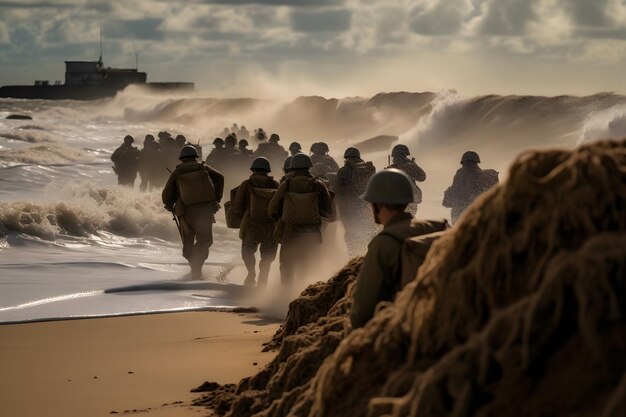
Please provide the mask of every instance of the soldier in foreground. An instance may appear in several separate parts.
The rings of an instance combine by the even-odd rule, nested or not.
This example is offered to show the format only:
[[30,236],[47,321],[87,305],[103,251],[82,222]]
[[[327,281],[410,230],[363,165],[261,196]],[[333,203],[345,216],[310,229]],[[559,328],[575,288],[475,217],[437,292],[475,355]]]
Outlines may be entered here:
[[412,180],[415,194],[415,201],[408,206],[408,210],[414,217],[417,212],[417,207],[422,201],[422,192],[420,188],[415,182],[422,182],[426,180],[426,174],[424,170],[415,163],[415,158],[409,159],[410,152],[408,146],[401,144],[397,144],[392,150],[391,156],[392,158],[392,164],[388,168],[396,168],[406,173]]
[[479,155],[473,151],[468,151],[463,154],[460,162],[462,166],[455,174],[452,185],[444,192],[443,206],[451,209],[451,221],[453,226],[457,222],[462,214],[473,202],[480,195],[494,186],[499,183],[498,172],[492,169],[482,170],[478,165],[481,161]]
[[111,160],[114,164],[113,168],[118,177],[118,184],[131,187],[134,187],[134,183],[139,169],[139,151],[136,147],[132,146],[134,139],[132,136],[128,135],[124,137],[123,144],[115,150],[111,156]]
[[219,210],[224,186],[224,178],[219,172],[202,163],[197,162],[199,155],[196,149],[192,146],[185,146],[181,151],[179,157],[181,162],[171,174],[162,193],[162,200],[167,210],[172,212],[179,221],[179,230],[183,244],[183,256],[190,263],[192,279],[202,279],[202,267],[209,254],[209,249],[213,242],[212,226],[215,221],[215,213]]
[[293,284],[296,267],[305,272],[316,257],[322,243],[322,218],[331,218],[333,214],[331,197],[327,188],[320,180],[314,178],[309,171],[312,166],[309,156],[304,154],[298,154],[292,157],[290,167],[293,171],[290,176],[281,185],[269,205],[269,214],[277,220],[276,235],[281,244],[280,259],[281,282],[284,286]]
[[[232,211],[242,218],[239,235],[242,241],[241,251],[243,260],[248,272],[243,285],[262,287],[266,285],[271,265],[276,256],[278,243],[274,235],[276,221],[269,215],[268,210],[269,203],[279,186],[278,182],[268,174],[271,170],[269,161],[263,157],[256,157],[250,167],[252,174],[249,179],[244,180],[239,187],[232,203]],[[255,253],[260,246],[260,258],[258,285],[255,281],[256,275],[256,264]]]
[[346,149],[344,153],[345,163],[337,173],[335,189],[335,200],[338,204],[345,231],[345,240],[350,257],[361,255],[365,252],[375,226],[372,222],[367,202],[361,199],[366,189],[367,183],[377,170],[371,162],[365,162],[361,157],[360,152],[357,148],[351,147]]
[[445,230],[448,226],[447,221],[418,221],[405,211],[408,204],[414,201],[413,181],[404,172],[397,169],[386,169],[375,174],[368,183],[363,199],[370,203],[375,223],[383,225],[383,229],[370,243],[362,266],[356,282],[353,295],[354,299],[350,314],[350,318],[353,328],[363,327],[373,316],[376,306],[380,301],[393,301],[397,292],[401,289],[401,280],[402,262],[401,251],[406,238]]

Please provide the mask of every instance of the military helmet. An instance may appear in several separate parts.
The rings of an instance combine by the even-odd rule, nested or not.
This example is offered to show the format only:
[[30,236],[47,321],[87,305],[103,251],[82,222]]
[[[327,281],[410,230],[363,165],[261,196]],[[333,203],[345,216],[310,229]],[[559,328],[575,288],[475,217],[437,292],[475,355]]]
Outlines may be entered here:
[[393,147],[391,154],[392,157],[405,157],[409,155],[410,155],[410,153],[409,149],[406,145],[402,144],[398,144]]
[[290,169],[291,163],[293,156],[287,156],[289,157],[285,158],[283,165],[283,170],[285,170],[286,171]]
[[153,135],[151,134],[147,134],[144,139],[144,143],[151,142],[155,142],[155,139]]
[[129,135],[126,135],[124,138],[124,143],[126,144],[130,144],[134,142],[134,140],[133,136]]
[[253,161],[251,165],[250,170],[266,171],[269,172],[271,171],[270,163],[268,159],[264,157],[256,157]]
[[185,136],[180,134],[176,136],[175,141],[178,144],[184,145],[186,142],[187,141]]
[[243,139],[239,140],[239,144],[238,142],[239,147],[245,147],[249,146],[249,144],[247,140],[246,139]]
[[307,169],[312,167],[313,165],[310,157],[304,153],[300,153],[293,156],[289,167],[291,169]]
[[237,144],[237,137],[232,134],[231,134],[226,137],[224,142],[226,146],[233,147],[235,147]]
[[320,151],[323,153],[331,151],[330,150],[328,144],[325,142],[319,142]]
[[344,153],[344,158],[360,158],[360,152],[357,148],[353,147],[350,147],[346,149]]
[[187,145],[182,148],[180,152],[179,159],[183,160],[182,159],[191,157],[198,158],[199,156],[197,149],[193,146],[189,145]]
[[270,135],[269,142],[276,142],[280,141],[280,138],[278,134],[274,133]]
[[301,151],[302,147],[301,147],[300,143],[296,142],[292,142],[289,146],[289,151]]
[[414,189],[412,180],[407,174],[400,170],[393,168],[380,171],[373,175],[367,183],[365,194],[360,197],[367,202],[373,203],[393,205],[399,205],[408,204],[414,201]]
[[217,139],[216,137],[212,143],[216,146],[221,145],[223,146],[224,145],[224,141],[223,139],[218,137]]
[[462,156],[460,163],[462,164],[466,162],[480,163],[481,161],[479,155],[474,151],[466,151]]

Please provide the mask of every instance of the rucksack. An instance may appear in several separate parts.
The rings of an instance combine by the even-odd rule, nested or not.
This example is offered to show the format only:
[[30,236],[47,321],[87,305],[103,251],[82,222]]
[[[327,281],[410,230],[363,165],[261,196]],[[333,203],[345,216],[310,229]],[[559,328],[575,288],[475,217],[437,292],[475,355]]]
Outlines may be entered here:
[[201,163],[199,168],[192,171],[176,174],[176,181],[181,199],[185,205],[189,205],[207,202],[211,202],[216,201],[216,196],[214,184],[210,178],[203,162]]
[[[287,225],[309,225],[321,223],[321,216],[319,210],[319,192],[315,191],[305,193],[289,192],[291,178],[287,182],[287,190],[284,195],[282,215],[282,221]],[[315,183],[315,179],[311,179],[311,184]]]
[[250,186],[250,205],[249,212],[252,219],[259,222],[275,222],[268,213],[269,203],[276,193],[277,189],[254,187]]

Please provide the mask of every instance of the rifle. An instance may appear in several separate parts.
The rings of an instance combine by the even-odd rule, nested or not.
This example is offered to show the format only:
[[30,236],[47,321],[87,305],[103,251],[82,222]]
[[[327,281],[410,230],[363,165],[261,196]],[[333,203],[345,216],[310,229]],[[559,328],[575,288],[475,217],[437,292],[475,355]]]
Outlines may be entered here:
[[388,161],[388,167],[391,166],[391,156],[389,155],[387,155]]
[[[173,215],[173,221],[174,219],[177,228],[179,232],[180,238],[181,236],[181,241],[184,241],[184,238],[182,229],[178,218],[175,213],[173,207],[171,211]],[[166,168],[166,169],[171,175],[172,171],[167,167]],[[167,206],[165,208],[169,210]]]

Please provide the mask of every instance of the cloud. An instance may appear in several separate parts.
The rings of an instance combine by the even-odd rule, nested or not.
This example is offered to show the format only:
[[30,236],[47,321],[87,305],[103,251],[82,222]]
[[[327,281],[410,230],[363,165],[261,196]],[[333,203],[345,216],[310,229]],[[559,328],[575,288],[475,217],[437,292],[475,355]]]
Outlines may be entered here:
[[31,2],[23,1],[18,2],[0,2],[0,9],[52,9],[73,8],[77,6],[76,4],[57,2],[47,1]]
[[107,38],[114,39],[149,40],[160,40],[164,38],[164,34],[159,28],[163,20],[159,18],[148,18],[146,19],[114,20],[106,21],[103,25],[103,35]]
[[570,12],[576,24],[584,26],[604,26],[610,23],[607,13],[610,0],[569,0],[564,2],[563,7]]
[[486,0],[480,7],[481,12],[474,22],[476,32],[481,35],[512,36],[525,35],[527,26],[538,17],[535,10],[540,0]]
[[306,11],[294,10],[291,14],[292,29],[298,32],[341,32],[349,30],[351,25],[351,18],[352,14],[350,10],[344,9],[336,10],[312,11]]
[[469,15],[473,10],[473,6],[470,0],[421,0],[414,3],[409,10],[409,22],[412,32],[422,35],[435,35],[433,36],[457,34],[460,31]]
[[236,5],[283,6],[298,7],[303,7],[313,6],[317,7],[324,6],[335,6],[344,4],[344,0],[205,0],[204,3],[211,4]]

